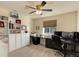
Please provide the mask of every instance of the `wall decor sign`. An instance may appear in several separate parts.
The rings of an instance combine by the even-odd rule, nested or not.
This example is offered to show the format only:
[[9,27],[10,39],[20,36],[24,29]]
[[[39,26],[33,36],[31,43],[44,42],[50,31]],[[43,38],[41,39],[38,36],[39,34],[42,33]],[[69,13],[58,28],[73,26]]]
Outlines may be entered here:
[[4,27],[4,22],[2,21],[0,21],[0,27]]
[[18,20],[17,18],[16,23],[21,24],[21,20],[19,18]]
[[2,16],[2,20],[8,20],[8,17],[4,16]]
[[0,19],[3,20],[8,20],[8,17],[4,16],[0,16]]

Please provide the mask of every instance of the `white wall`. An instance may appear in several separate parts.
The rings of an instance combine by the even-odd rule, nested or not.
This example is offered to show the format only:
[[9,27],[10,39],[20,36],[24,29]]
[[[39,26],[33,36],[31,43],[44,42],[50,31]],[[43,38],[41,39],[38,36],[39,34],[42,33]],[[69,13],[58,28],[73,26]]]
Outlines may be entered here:
[[77,32],[79,32],[79,8],[77,11]]
[[[77,31],[77,12],[75,11],[73,12],[67,13],[59,15],[49,17],[37,19],[35,19],[34,24],[34,28],[35,32],[39,33],[40,35],[42,33],[43,23],[43,21],[50,20],[57,20],[57,31],[67,31],[68,32]],[[35,29],[36,26],[40,26],[40,29],[38,30]]]
[[9,16],[9,9],[3,8],[1,6],[0,11],[0,15],[7,16]]
[[32,32],[33,30],[33,20],[28,16],[22,16],[22,25],[26,25],[27,26],[27,30],[28,32]]

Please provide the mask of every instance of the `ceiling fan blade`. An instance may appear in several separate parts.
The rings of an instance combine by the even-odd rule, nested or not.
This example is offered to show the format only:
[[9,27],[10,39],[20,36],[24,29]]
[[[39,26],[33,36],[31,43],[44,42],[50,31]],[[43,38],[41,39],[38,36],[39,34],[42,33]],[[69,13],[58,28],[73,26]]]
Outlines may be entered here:
[[42,9],[42,11],[47,11],[52,12],[52,9]]
[[35,12],[37,11],[33,11],[28,14],[31,14]]
[[26,7],[33,9],[37,9],[36,8],[29,6],[26,5]]
[[44,1],[42,1],[41,5],[42,7],[45,6],[46,2]]

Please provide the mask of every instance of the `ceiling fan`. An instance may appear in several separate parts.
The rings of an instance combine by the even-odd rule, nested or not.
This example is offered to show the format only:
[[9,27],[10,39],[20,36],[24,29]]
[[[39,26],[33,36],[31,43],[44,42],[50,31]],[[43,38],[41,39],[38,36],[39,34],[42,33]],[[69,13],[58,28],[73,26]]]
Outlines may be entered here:
[[[30,12],[29,14],[31,14],[36,12],[36,14],[39,14],[42,15],[42,11],[52,12],[52,9],[42,9],[42,7],[43,7],[47,4],[45,1],[42,1],[42,3],[40,5],[36,5],[35,7],[28,6],[26,5],[26,7],[33,9],[34,11]],[[36,7],[36,8],[35,8]]]

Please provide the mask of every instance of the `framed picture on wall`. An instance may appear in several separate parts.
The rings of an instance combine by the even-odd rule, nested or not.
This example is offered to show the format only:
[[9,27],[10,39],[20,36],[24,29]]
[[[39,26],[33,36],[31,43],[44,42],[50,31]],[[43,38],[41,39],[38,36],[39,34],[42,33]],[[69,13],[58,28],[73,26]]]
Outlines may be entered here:
[[8,17],[4,16],[3,15],[1,19],[4,20],[8,20]]
[[8,17],[4,16],[0,16],[0,19],[3,20],[8,20]]
[[0,21],[0,27],[4,27],[4,22],[2,21]]
[[21,24],[21,20],[17,19],[16,22],[16,23]]

